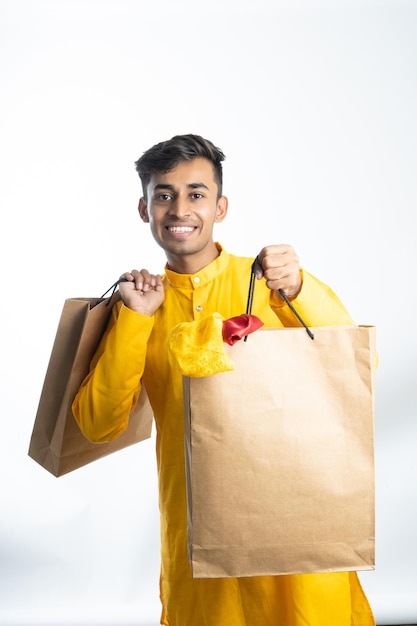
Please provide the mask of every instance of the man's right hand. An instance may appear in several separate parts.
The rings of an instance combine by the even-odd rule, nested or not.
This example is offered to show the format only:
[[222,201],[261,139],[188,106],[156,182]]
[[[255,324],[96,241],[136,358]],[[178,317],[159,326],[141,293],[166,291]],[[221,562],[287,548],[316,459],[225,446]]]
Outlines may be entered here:
[[124,273],[121,277],[125,281],[119,283],[119,291],[124,304],[134,311],[148,316],[152,316],[164,302],[165,296],[163,283],[160,275],[152,275],[145,269]]

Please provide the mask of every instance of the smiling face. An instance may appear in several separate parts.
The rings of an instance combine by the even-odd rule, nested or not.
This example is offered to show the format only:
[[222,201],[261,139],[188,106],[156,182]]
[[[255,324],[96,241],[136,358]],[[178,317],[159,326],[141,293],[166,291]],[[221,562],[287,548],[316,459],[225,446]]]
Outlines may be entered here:
[[147,202],[142,197],[139,203],[139,212],[143,222],[149,222],[152,234],[158,245],[164,249],[167,259],[169,268],[180,273],[195,273],[207,265],[219,255],[213,239],[213,223],[222,222],[227,212],[227,198],[223,196],[218,197],[218,187],[215,181],[213,165],[208,159],[198,157],[190,161],[182,161],[171,171],[152,175],[147,190]]

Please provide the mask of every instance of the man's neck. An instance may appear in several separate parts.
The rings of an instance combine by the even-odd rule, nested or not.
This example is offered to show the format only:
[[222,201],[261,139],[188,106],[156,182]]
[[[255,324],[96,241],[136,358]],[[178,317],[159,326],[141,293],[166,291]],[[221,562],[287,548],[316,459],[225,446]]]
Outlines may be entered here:
[[180,274],[196,274],[208,265],[218,257],[220,253],[220,251],[214,242],[213,246],[199,255],[175,255],[168,253],[166,255],[167,261],[167,265],[170,270]]

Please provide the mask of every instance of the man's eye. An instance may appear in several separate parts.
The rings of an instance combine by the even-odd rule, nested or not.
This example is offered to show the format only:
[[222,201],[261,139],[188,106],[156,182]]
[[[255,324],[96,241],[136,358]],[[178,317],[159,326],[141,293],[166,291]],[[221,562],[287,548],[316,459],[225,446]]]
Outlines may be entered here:
[[192,197],[195,199],[200,199],[204,197],[203,194],[199,193],[200,192],[196,192],[192,194]]
[[157,197],[157,199],[163,201],[167,201],[171,199],[171,195],[166,193],[162,193],[164,194],[159,194]]

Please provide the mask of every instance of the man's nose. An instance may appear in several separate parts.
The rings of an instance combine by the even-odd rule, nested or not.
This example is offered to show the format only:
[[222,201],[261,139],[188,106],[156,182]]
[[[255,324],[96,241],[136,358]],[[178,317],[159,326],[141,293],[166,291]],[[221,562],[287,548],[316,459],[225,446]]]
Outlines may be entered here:
[[170,214],[175,216],[179,218],[187,217],[190,213],[190,207],[187,198],[180,196],[178,196],[175,201],[171,203],[170,208]]

